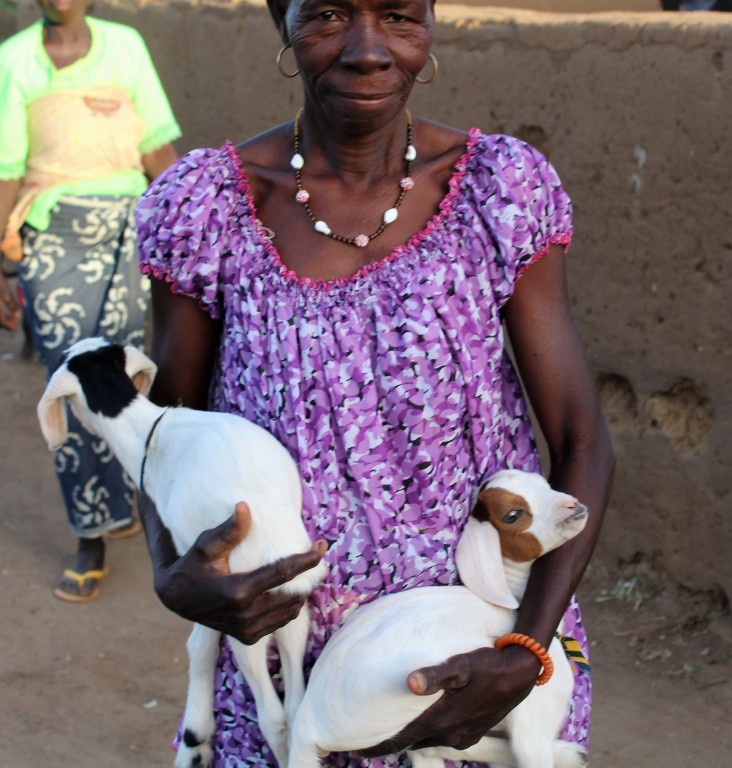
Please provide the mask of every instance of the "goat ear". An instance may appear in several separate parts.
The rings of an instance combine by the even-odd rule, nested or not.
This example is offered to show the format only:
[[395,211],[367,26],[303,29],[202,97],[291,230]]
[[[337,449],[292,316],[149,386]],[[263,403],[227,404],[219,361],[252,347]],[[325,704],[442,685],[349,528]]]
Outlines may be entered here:
[[147,397],[158,369],[154,362],[149,358],[139,349],[131,345],[124,346],[125,356],[125,370],[137,390]]
[[456,549],[456,564],[461,580],[468,589],[486,602],[509,609],[516,609],[519,604],[508,587],[502,557],[498,532],[490,522],[486,521],[481,522],[471,515],[463,531]]
[[37,415],[42,433],[50,450],[56,450],[65,442],[68,432],[67,417],[64,399],[80,393],[80,384],[78,378],[64,367],[61,367],[53,374],[37,406]]

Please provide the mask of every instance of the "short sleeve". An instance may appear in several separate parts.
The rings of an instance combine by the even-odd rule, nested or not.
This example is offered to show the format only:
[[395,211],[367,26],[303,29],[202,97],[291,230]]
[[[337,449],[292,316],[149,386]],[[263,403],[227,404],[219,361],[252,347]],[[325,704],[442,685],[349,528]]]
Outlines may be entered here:
[[130,33],[135,44],[134,66],[137,74],[133,100],[137,112],[145,122],[146,128],[138,150],[143,154],[157,149],[181,136],[181,132],[147,47],[139,33],[131,29]]
[[25,174],[28,149],[27,111],[25,101],[17,80],[13,74],[13,66],[6,55],[0,55],[0,180],[6,181],[22,178]]
[[227,226],[231,218],[232,207],[236,204],[237,174],[225,150],[197,149],[183,156],[160,176],[139,199],[135,213],[140,264],[142,273],[168,282],[174,292],[197,299],[204,310],[217,320],[222,316],[221,298],[222,282],[220,274],[228,240]]
[[508,300],[521,276],[528,267],[547,253],[551,245],[561,245],[566,251],[572,239],[572,204],[552,164],[535,148],[518,139],[506,136],[480,136],[471,162],[469,183],[474,204],[478,210],[486,228],[486,240],[490,242],[495,255],[489,266],[495,295],[500,307]]

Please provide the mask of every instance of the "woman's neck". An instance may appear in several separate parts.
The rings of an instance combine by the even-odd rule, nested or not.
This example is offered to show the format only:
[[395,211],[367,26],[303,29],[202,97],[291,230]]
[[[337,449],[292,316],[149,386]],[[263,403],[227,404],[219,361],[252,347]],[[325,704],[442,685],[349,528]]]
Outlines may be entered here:
[[43,25],[43,41],[45,49],[56,67],[60,69],[71,64],[85,56],[91,48],[91,32],[84,15],[62,24],[57,24],[44,20]]
[[316,120],[309,120],[305,112],[300,119],[301,153],[306,160],[308,174],[336,176],[352,185],[366,187],[374,180],[379,180],[386,176],[403,172],[405,164],[405,152],[407,145],[407,128],[408,114],[405,109],[399,117],[383,128],[367,135],[334,133],[332,126],[323,124]]

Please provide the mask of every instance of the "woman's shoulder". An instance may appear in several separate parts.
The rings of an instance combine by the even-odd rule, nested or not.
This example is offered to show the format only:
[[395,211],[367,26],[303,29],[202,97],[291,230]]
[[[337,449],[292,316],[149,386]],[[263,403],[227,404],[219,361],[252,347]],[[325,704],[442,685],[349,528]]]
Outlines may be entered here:
[[546,178],[555,176],[552,166],[540,151],[522,139],[510,135],[487,133],[476,127],[465,131],[426,121],[420,121],[419,128],[426,141],[426,148],[432,167],[443,173],[447,166],[452,169],[451,187],[460,187],[469,197],[472,191],[480,193],[498,186],[527,183],[531,186],[540,186]]
[[524,140],[511,135],[486,133],[477,128],[472,128],[469,133],[468,146],[469,159],[476,170],[488,167],[494,172],[507,168],[522,170],[526,168],[530,170],[536,167],[550,163],[541,151]]
[[145,46],[144,40],[138,30],[128,25],[104,19],[100,19],[89,15],[85,18],[94,35],[102,36],[107,40],[112,40],[119,43],[131,45],[136,47]]
[[240,237],[250,218],[247,206],[241,204],[244,199],[238,190],[239,181],[234,146],[228,143],[218,149],[208,148],[194,149],[183,155],[154,182],[138,200],[135,215],[140,263],[143,272],[174,284],[176,292],[195,297],[216,317],[219,292],[218,270],[224,254],[229,251],[233,233]]
[[482,207],[487,203],[493,206],[504,207],[517,205],[523,209],[529,206],[537,209],[550,200],[565,207],[569,206],[569,201],[559,176],[549,159],[538,149],[520,138],[503,134],[487,134],[474,127],[470,132],[468,147],[461,170],[467,181],[463,186],[464,192]]
[[202,241],[218,241],[231,222],[249,214],[247,206],[242,204],[245,199],[240,190],[240,180],[233,145],[227,143],[218,149],[202,148],[191,150],[182,156],[152,183],[139,199],[136,208],[136,221],[142,240],[161,242],[177,233]]
[[39,44],[41,40],[41,22],[37,21],[8,38],[0,44],[0,66],[19,67],[19,57],[26,57],[30,51],[35,49]]
[[206,147],[192,149],[181,156],[162,174],[151,184],[143,195],[143,199],[163,195],[169,200],[176,195],[190,196],[215,197],[229,189],[237,188],[241,181],[241,175],[236,156],[236,151],[230,141],[218,148]]
[[470,134],[460,187],[460,200],[462,205],[473,211],[491,232],[491,239],[502,254],[501,263],[514,275],[507,284],[512,285],[527,266],[546,252],[548,247],[555,244],[567,247],[572,238],[572,204],[554,168],[542,152],[522,139],[504,134],[486,134],[474,127]]
[[[268,186],[277,177],[283,172],[291,173],[289,162],[292,152],[292,123],[282,123],[264,132],[254,136],[232,147],[241,175],[258,187]],[[288,161],[283,164],[285,157]]]

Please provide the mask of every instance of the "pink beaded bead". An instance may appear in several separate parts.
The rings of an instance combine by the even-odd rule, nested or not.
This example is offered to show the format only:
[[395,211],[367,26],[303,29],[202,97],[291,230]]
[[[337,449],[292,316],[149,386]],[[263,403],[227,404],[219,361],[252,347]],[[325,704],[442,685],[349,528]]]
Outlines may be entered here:
[[303,204],[308,202],[310,197],[309,193],[304,189],[302,189],[297,191],[295,198],[298,203]]
[[413,179],[408,176],[401,179],[400,184],[400,188],[406,191],[413,189],[415,184]]
[[369,242],[369,237],[364,234],[358,234],[354,239],[355,245],[362,248],[367,246]]

